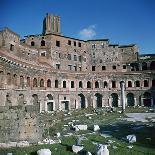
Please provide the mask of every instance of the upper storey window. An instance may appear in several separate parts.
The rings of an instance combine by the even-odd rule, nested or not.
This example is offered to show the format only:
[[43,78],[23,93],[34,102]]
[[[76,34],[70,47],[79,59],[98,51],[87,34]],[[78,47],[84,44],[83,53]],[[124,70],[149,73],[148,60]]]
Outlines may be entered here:
[[67,58],[69,59],[67,60],[71,60],[71,54],[68,54]]
[[35,42],[33,41],[31,41],[31,46],[35,46]]
[[102,66],[102,70],[106,70],[106,66]]
[[74,55],[74,61],[77,61],[77,57],[78,56]]
[[71,40],[68,40],[68,45],[71,45]]
[[116,68],[115,64],[113,67],[112,65],[113,70],[117,69]]
[[41,46],[45,46],[45,41],[43,39],[41,42]]
[[41,51],[40,55],[42,56],[46,56],[46,51]]
[[92,44],[92,48],[95,49],[96,48],[96,44]]
[[76,41],[74,41],[74,46],[76,46]]
[[81,43],[79,41],[78,46],[79,47],[81,47]]
[[10,44],[10,50],[13,51],[14,51],[14,45]]
[[82,56],[79,56],[79,62],[82,62]]
[[56,39],[56,46],[59,47],[60,47],[60,41],[57,41]]
[[104,48],[104,44],[102,42],[101,47],[102,48]]

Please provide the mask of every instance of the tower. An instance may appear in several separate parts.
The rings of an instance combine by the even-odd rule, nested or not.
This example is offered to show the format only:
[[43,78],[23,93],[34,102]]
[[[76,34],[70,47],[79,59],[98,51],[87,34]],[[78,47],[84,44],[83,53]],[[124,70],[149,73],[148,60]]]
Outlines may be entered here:
[[61,17],[50,14],[47,13],[46,16],[43,21],[43,35],[50,34],[56,34],[60,35],[60,18]]

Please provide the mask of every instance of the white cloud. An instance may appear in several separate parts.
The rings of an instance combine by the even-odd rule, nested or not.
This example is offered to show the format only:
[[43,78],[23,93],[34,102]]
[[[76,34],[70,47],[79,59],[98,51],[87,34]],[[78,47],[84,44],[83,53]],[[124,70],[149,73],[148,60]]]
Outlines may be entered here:
[[80,37],[80,39],[85,39],[83,40],[92,39],[95,35],[96,37],[96,30],[95,32],[96,26],[97,25],[91,25],[88,27],[83,29],[78,33]]

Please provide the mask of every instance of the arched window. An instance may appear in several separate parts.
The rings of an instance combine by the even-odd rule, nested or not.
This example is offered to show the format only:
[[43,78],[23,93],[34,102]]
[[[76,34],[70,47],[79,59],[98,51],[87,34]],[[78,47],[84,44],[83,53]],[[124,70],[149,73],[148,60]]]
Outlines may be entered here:
[[7,84],[10,85],[11,85],[11,74],[9,73],[7,73]]
[[42,78],[40,81],[40,87],[44,87],[44,80]]
[[48,100],[53,100],[53,96],[50,94],[47,95]]
[[149,81],[148,80],[144,80],[144,87],[149,87]]
[[35,46],[35,42],[33,41],[31,41],[31,46]]
[[15,73],[13,76],[13,83],[16,87],[17,85],[17,75]]
[[51,80],[49,78],[47,81],[47,87],[51,87]]
[[132,81],[128,81],[128,87],[132,87]]
[[63,81],[63,88],[66,88],[66,81]]
[[20,86],[23,87],[24,87],[24,77],[22,76],[20,76]]
[[82,81],[79,81],[79,88],[83,88],[83,86]]
[[41,46],[45,46],[45,41],[43,39],[41,42]]
[[58,88],[58,80],[55,80],[55,88]]
[[136,81],[135,84],[136,87],[140,87],[140,81]]
[[91,82],[89,80],[87,83],[87,88],[91,88]]
[[97,80],[95,83],[95,88],[99,88],[99,82]]
[[30,87],[30,77],[27,77],[27,87]]
[[35,77],[33,80],[33,87],[37,87],[38,83],[37,85],[37,79]]
[[108,86],[107,81],[104,81],[103,86],[105,88],[109,87]]

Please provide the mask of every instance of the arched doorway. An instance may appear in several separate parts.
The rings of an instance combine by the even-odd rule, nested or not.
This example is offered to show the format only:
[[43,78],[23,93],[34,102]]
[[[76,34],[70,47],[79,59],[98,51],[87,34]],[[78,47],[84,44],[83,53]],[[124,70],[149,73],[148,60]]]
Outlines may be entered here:
[[150,107],[151,105],[151,98],[152,100],[151,95],[149,92],[145,92],[143,95],[143,102],[144,106]]
[[86,108],[85,97],[83,94],[78,94],[78,95],[80,98],[80,104],[81,108]]
[[112,102],[111,100],[112,107],[118,107],[118,95],[116,93],[112,93],[111,96]]
[[102,107],[102,95],[98,93],[95,94],[96,100],[96,107],[98,108]]
[[127,96],[127,105],[130,106],[134,106],[135,102],[134,98],[134,94],[132,93],[128,93]]

